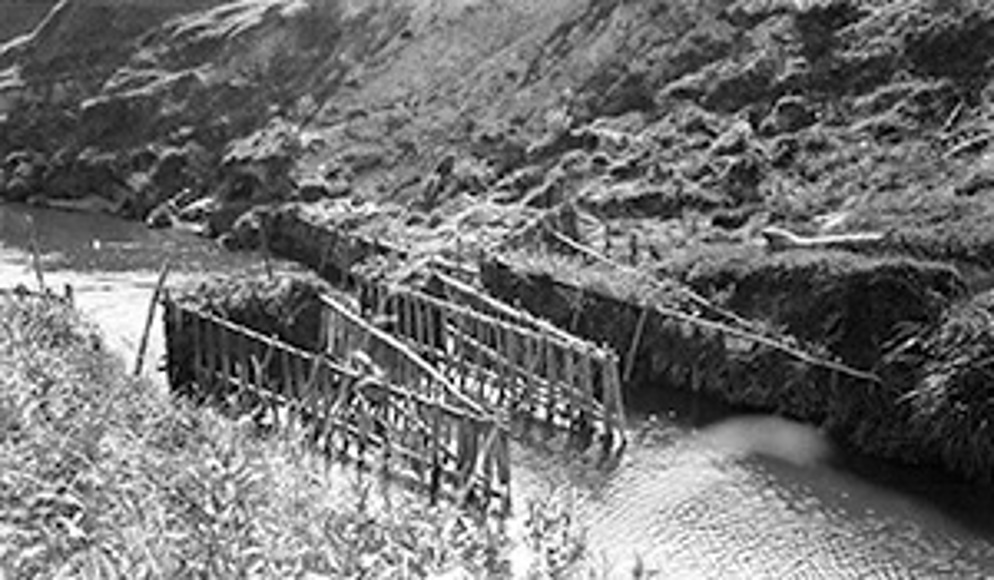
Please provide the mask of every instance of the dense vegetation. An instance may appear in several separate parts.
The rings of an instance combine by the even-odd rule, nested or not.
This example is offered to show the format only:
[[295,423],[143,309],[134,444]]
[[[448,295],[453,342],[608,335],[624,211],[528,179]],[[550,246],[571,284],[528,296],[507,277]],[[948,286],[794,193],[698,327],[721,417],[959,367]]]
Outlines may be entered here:
[[304,449],[296,435],[263,438],[248,424],[230,422],[208,411],[171,401],[160,387],[147,380],[125,376],[118,361],[105,351],[98,334],[69,307],[46,299],[0,300],[0,509],[0,571],[4,577],[253,578],[337,578],[506,577],[523,573],[536,577],[562,573],[584,556],[580,535],[569,525],[569,514],[553,504],[531,506],[528,537],[518,546],[530,555],[521,569],[511,569],[512,542],[498,526],[450,507],[430,507],[423,500],[400,493],[384,494],[375,478],[360,479],[354,469],[331,469]]

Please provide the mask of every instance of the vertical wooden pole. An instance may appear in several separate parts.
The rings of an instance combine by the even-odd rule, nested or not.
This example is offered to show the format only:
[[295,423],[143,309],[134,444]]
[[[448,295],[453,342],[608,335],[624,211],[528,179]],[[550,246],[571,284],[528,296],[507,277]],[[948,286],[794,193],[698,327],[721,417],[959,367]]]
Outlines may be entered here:
[[425,350],[435,357],[439,355],[437,351],[438,346],[437,336],[436,319],[439,317],[438,306],[431,305],[426,308],[426,345],[431,350]]
[[[566,406],[566,415],[570,423],[569,428],[577,426],[573,423],[576,419],[575,415],[576,407],[573,402],[574,397],[581,398],[582,392],[579,386],[576,375],[575,358],[575,352],[571,345],[565,345],[563,349],[564,364],[563,373],[563,384],[567,394],[565,402]],[[581,404],[580,409],[584,408]]]
[[486,341],[486,328],[479,319],[470,316],[472,332],[471,337],[475,343],[472,347],[473,351],[471,357],[471,362],[473,374],[471,379],[473,382],[472,389],[476,393],[476,401],[483,401],[484,397],[484,384],[486,380],[484,370],[484,362],[482,359],[482,347]]
[[293,441],[293,436],[297,427],[297,421],[299,420],[297,400],[294,393],[293,354],[288,350],[283,347],[280,351],[281,380],[280,391],[285,403],[285,430],[287,436],[285,440],[289,442]]
[[416,352],[423,353],[422,347],[426,344],[424,312],[425,311],[423,302],[416,297],[412,296],[413,321],[412,338],[416,347]]
[[[593,379],[593,366],[590,353],[585,346],[583,350],[579,355],[579,359],[578,378],[580,386],[580,390],[583,395],[584,399],[590,407],[591,411],[591,420],[597,420]],[[608,423],[606,419],[607,408],[602,405],[602,420],[605,432],[609,430]]]
[[639,316],[633,335],[626,358],[624,374],[624,379],[626,383],[631,380],[638,352],[649,313],[649,307],[643,307]]
[[213,320],[204,320],[204,330],[202,338],[203,342],[203,354],[205,361],[205,373],[208,381],[213,385],[217,380],[217,373],[216,373],[218,349],[217,347],[219,327]]
[[178,377],[180,376],[179,365],[176,354],[176,342],[182,335],[182,320],[180,309],[173,303],[171,298],[167,293],[163,298],[165,324],[164,325],[166,333],[165,339],[166,343],[167,375],[171,392],[176,389]]
[[448,309],[440,309],[440,327],[439,331],[440,339],[440,350],[439,354],[440,358],[439,362],[443,375],[453,382],[452,375],[454,368],[453,362],[454,358],[454,344],[452,344],[452,324],[454,324],[450,316]]
[[494,362],[494,370],[498,375],[494,385],[496,392],[493,400],[498,409],[503,410],[507,404],[508,400],[508,383],[513,375],[513,370],[510,368],[508,350],[508,330],[502,325],[495,327],[495,343],[494,350],[498,357]]
[[219,329],[218,344],[220,355],[219,381],[215,387],[211,389],[210,394],[212,400],[214,404],[219,403],[221,399],[227,396],[227,394],[231,371],[231,348],[230,331],[222,325]]
[[498,479],[503,489],[503,503],[501,509],[503,517],[509,516],[511,509],[511,464],[509,434],[507,429],[502,429],[499,440],[498,455]]
[[392,306],[393,314],[395,318],[395,322],[394,333],[398,336],[403,337],[407,335],[409,325],[407,313],[407,304],[406,296],[401,292],[397,292],[392,295],[389,302]]
[[341,341],[339,324],[337,322],[335,312],[326,306],[322,305],[322,312],[323,324],[326,330],[327,340],[324,350],[328,355],[334,359],[339,359],[340,339]]
[[[605,363],[603,368],[602,377],[605,396],[605,408],[610,414],[610,424],[612,428],[612,438],[616,433],[624,442],[626,421],[621,391],[617,357],[612,354],[605,358]],[[610,444],[610,440],[604,442]],[[611,394],[608,400],[608,393]]]
[[291,377],[288,386],[289,395],[297,404],[297,408],[303,412],[303,404],[302,395],[306,372],[302,370],[305,363],[295,352],[290,358],[289,370]]
[[43,268],[40,253],[40,246],[38,240],[38,235],[36,226],[33,217],[29,215],[25,218],[28,225],[31,251],[32,255],[32,263],[40,293],[45,293],[47,289],[44,279]]
[[280,346],[274,355],[275,363],[279,369],[279,376],[268,379],[275,382],[274,390],[279,396],[285,400],[292,398],[291,383],[291,374],[289,366],[290,362],[289,358],[290,354],[284,347]]
[[519,386],[518,371],[516,367],[523,366],[519,359],[520,353],[519,338],[518,334],[513,327],[504,326],[506,334],[506,360],[509,364],[505,385],[506,395],[510,401],[520,401],[518,394]]
[[432,504],[437,503],[442,482],[442,471],[443,467],[442,462],[440,444],[441,429],[440,420],[440,409],[436,406],[431,407],[431,453],[429,469],[429,493]]
[[264,265],[268,280],[273,280],[273,272],[271,262],[271,253],[269,235],[269,219],[268,214],[263,214],[262,217],[260,227],[260,234]]
[[541,344],[536,336],[528,336],[525,341],[526,355],[526,378],[525,387],[527,391],[526,396],[527,406],[529,414],[537,419],[536,415],[539,405],[539,394],[540,386],[535,379],[540,364],[541,351],[540,353]]
[[133,374],[137,376],[141,375],[145,356],[147,350],[149,337],[156,309],[170,268],[168,259],[161,266],[157,281],[150,300],[143,332],[141,336],[140,342]]
[[249,409],[245,408],[252,399],[251,394],[250,374],[251,364],[251,345],[248,337],[238,334],[238,348],[237,352],[238,360],[238,379],[237,412],[239,416]]
[[330,314],[327,308],[321,307],[319,315],[318,344],[318,350],[321,352],[329,352],[333,339],[329,324]]
[[241,400],[241,390],[239,381],[241,374],[241,366],[242,362],[241,347],[242,338],[240,334],[232,331],[229,335],[229,346],[232,356],[232,366],[229,375],[225,379],[218,390],[223,396],[224,409],[227,411],[234,407],[237,410]]
[[558,396],[559,371],[556,356],[556,348],[547,336],[543,336],[543,348],[545,361],[545,374],[547,381],[547,396],[546,409],[547,421],[550,428],[555,428],[559,394]]
[[206,390],[209,386],[204,384],[204,380],[201,365],[202,342],[201,331],[201,319],[198,313],[192,312],[188,315],[191,317],[191,329],[193,336],[193,364],[194,376],[196,383],[194,388],[200,391]]
[[467,320],[465,312],[460,312],[456,314],[455,345],[455,350],[454,355],[457,362],[457,370],[458,374],[457,381],[460,391],[465,392],[466,388],[466,379],[468,372],[466,359],[468,354],[466,346],[465,335],[467,331]]
[[331,419],[330,415],[333,396],[331,389],[331,381],[329,375],[329,369],[325,366],[323,357],[315,356],[316,365],[313,388],[317,395],[316,414],[316,434],[315,441],[327,461],[332,457],[332,448],[330,443]]
[[320,396],[319,389],[319,382],[321,367],[321,360],[320,356],[315,355],[307,361],[306,360],[305,365],[309,363],[310,367],[307,371],[306,379],[304,385],[305,392],[304,397],[307,402],[305,406],[315,419],[319,409],[319,400]]

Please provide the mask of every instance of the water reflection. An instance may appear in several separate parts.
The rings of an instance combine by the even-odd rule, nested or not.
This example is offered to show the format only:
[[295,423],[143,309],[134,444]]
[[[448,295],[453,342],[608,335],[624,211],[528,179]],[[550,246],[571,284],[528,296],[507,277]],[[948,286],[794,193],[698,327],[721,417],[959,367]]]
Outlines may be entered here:
[[709,426],[699,434],[701,441],[731,456],[761,456],[778,460],[801,466],[811,466],[831,463],[837,452],[834,445],[826,433],[815,427],[773,415],[749,415],[732,417]]

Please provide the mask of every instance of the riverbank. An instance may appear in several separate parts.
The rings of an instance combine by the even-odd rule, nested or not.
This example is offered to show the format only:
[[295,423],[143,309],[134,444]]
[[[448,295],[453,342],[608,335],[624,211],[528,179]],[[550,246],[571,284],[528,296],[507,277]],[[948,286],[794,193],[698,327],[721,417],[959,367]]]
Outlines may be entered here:
[[[398,279],[439,257],[473,271],[525,249],[553,262],[565,256],[573,265],[524,273],[539,283],[506,289],[492,276],[487,288],[571,329],[609,343],[628,360],[631,388],[712,389],[730,401],[825,424],[857,448],[906,461],[937,463],[968,477],[989,481],[992,472],[982,388],[961,401],[940,388],[940,402],[913,403],[937,384],[974,384],[954,377],[986,352],[946,338],[969,336],[954,319],[983,302],[992,285],[994,71],[987,47],[994,36],[994,11],[981,3],[883,0],[871,3],[732,0],[669,5],[652,2],[436,2],[362,3],[344,10],[336,2],[192,0],[167,7],[140,2],[119,2],[115,34],[87,34],[106,14],[82,1],[67,1],[31,34],[0,53],[0,145],[3,199],[115,213],[158,225],[181,224],[221,238],[228,247],[259,247],[307,264],[332,281],[353,282],[357,273]],[[800,364],[782,349],[753,349],[749,340],[719,344],[713,333],[641,313],[655,299],[697,318],[702,310],[811,356],[843,365],[865,377],[856,387]],[[543,276],[559,274],[570,287],[542,293]],[[915,421],[916,406],[939,414]],[[594,266],[599,256],[626,268]],[[942,423],[953,430],[932,433],[924,426]],[[577,245],[597,252],[577,261]]]
[[[429,507],[419,500],[397,495],[387,506],[372,478],[360,484],[351,471],[335,477],[292,439],[262,437],[245,423],[232,423],[210,412],[172,400],[160,385],[125,375],[120,361],[107,352],[97,331],[68,306],[47,299],[0,299],[0,478],[0,569],[13,577],[99,575],[164,578],[191,575],[213,577],[294,577],[313,573],[322,577],[428,577],[439,573],[457,577],[509,577],[509,540],[501,532],[454,509]],[[559,531],[551,513],[538,510],[549,518],[536,518],[552,539]],[[531,563],[541,570],[541,558]]]
[[[985,383],[990,367],[993,325],[991,292],[969,295],[953,271],[941,264],[917,263],[903,259],[854,260],[848,255],[802,253],[794,257],[762,256],[725,270],[725,276],[740,275],[739,284],[727,281],[726,301],[704,303],[692,287],[638,276],[619,265],[590,264],[576,258],[517,253],[484,262],[482,278],[488,290],[586,338],[612,346],[633,361],[625,388],[642,399],[679,391],[706,391],[728,402],[754,410],[772,412],[823,427],[839,443],[860,453],[909,464],[941,468],[964,478],[989,484],[994,478],[994,434],[989,423],[994,406]],[[707,316],[709,307],[722,316]]]
[[349,286],[360,278],[420,282],[427,263],[439,260],[473,278],[487,292],[596,343],[609,345],[623,360],[625,393],[641,400],[663,399],[678,391],[704,391],[744,408],[780,414],[823,427],[841,444],[855,451],[910,464],[941,468],[973,481],[994,481],[994,434],[987,428],[988,402],[975,377],[985,372],[988,332],[979,321],[986,319],[988,296],[971,290],[955,265],[896,254],[868,254],[843,248],[746,246],[718,248],[663,264],[628,259],[633,248],[624,244],[593,249],[584,230],[591,216],[568,206],[524,215],[485,205],[456,210],[448,223],[475,222],[473,227],[431,227],[400,212],[343,202],[283,206],[264,212],[233,235],[250,247],[265,240],[269,250],[309,266],[325,278]]

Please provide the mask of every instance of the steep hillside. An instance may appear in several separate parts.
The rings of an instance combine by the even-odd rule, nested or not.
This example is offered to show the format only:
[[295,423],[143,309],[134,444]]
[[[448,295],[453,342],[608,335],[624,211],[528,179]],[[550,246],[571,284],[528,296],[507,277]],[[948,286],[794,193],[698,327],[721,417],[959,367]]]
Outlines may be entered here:
[[0,0],[0,14],[4,15],[0,23],[0,45],[13,38],[30,32],[42,19],[56,2],[58,0]]
[[703,287],[728,281],[707,266],[731,255],[752,255],[759,231],[772,223],[806,235],[871,230],[885,235],[869,249],[945,260],[987,271],[994,241],[984,224],[991,212],[991,85],[994,8],[980,2],[924,0],[690,0],[676,4],[644,0],[502,0],[215,0],[62,0],[35,33],[6,47],[0,107],[7,112],[0,149],[6,156],[6,196],[145,216],[166,199],[185,218],[217,214],[210,228],[223,232],[238,212],[258,202],[351,194],[355,198],[395,203],[410,215],[457,214],[469,199],[508,208],[548,209],[566,200],[606,223],[643,240],[646,260]]
[[[539,250],[532,267],[565,246],[590,258],[592,249],[631,268],[592,275],[588,266],[568,262],[594,290],[617,287],[620,304],[640,303],[625,292],[663,296],[633,283],[649,272],[719,308],[778,332],[864,373],[888,371],[908,353],[942,348],[949,361],[975,360],[942,331],[959,305],[994,286],[994,3],[971,0],[235,0],[61,0],[32,32],[0,48],[0,193],[9,200],[113,212],[161,225],[190,224],[232,246],[252,245],[266,226],[300,260],[327,267],[324,233],[332,226],[362,235],[367,247],[413,258],[440,253],[456,260]],[[801,413],[796,385],[746,365],[755,385],[728,384],[730,399],[816,417],[856,399],[871,412],[839,426],[862,442],[879,439],[878,426],[893,425],[896,438],[907,429],[885,417],[909,412],[903,389],[930,384],[924,356],[888,388],[825,399],[838,385],[801,382],[815,396]],[[580,325],[575,311],[563,322],[627,349],[641,316],[614,317],[610,308]],[[646,384],[686,381],[647,352]],[[393,261],[372,259],[367,269],[407,272]],[[529,286],[508,284],[506,298],[551,308],[513,292]],[[994,428],[977,436],[994,449]],[[954,384],[977,396],[972,378]]]

